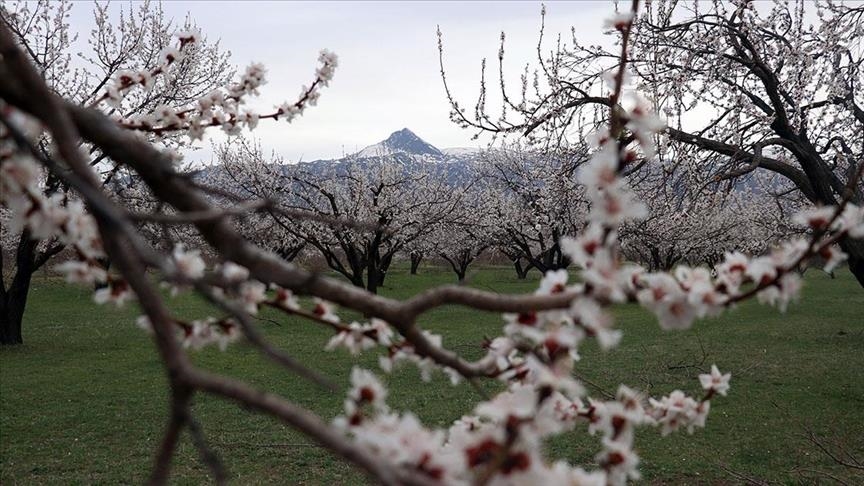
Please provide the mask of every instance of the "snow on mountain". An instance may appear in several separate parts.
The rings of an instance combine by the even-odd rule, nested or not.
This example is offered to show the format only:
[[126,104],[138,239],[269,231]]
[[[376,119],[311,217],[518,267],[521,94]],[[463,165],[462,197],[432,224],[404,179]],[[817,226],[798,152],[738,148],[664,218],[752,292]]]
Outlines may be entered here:
[[450,156],[463,156],[476,155],[484,151],[484,149],[477,147],[454,147],[450,148],[445,148],[440,151],[445,155]]
[[444,154],[437,148],[425,141],[405,127],[404,129],[394,132],[385,140],[376,144],[366,147],[355,155],[359,157],[375,157],[388,155],[401,152],[416,155],[422,155],[443,156]]
[[[480,148],[459,147],[440,150],[422,139],[407,128],[392,133],[386,140],[369,146],[358,152],[338,159],[321,159],[282,165],[282,171],[286,173],[295,170],[300,170],[314,174],[319,174],[332,172],[337,174],[345,170],[350,165],[372,168],[384,164],[394,164],[402,167],[402,170],[409,172],[423,166],[427,168],[432,167],[434,172],[455,184],[473,177],[482,156],[485,150]],[[212,167],[199,172],[199,177],[209,177],[212,173],[219,172],[222,168]]]

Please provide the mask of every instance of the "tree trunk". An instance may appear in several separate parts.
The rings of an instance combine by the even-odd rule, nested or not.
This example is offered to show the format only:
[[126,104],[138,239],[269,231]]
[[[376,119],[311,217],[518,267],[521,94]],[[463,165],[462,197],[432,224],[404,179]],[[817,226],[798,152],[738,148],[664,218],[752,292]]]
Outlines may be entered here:
[[661,261],[661,256],[658,248],[651,246],[650,251],[651,259],[649,263],[649,271],[653,271],[652,272],[660,270],[662,266]]
[[32,274],[25,271],[26,275],[19,270],[16,274],[15,278],[0,306],[0,345],[15,345],[23,343],[22,326],[23,318],[31,280]]
[[393,256],[395,255],[395,251],[388,251],[384,256],[380,258],[378,265],[378,287],[383,287],[385,282],[386,277],[393,260]]
[[470,264],[471,260],[464,252],[455,258],[450,258],[447,254],[441,253],[442,258],[450,264],[451,268],[457,276],[458,282],[462,284],[465,280],[465,277],[467,273],[467,269]]
[[513,262],[515,269],[517,273],[517,279],[522,280],[526,279],[528,273],[532,267],[530,262],[523,267],[521,258],[516,258]]
[[289,262],[293,262],[306,247],[306,243],[304,242],[297,245],[291,246],[281,246],[275,250],[280,257]]
[[423,253],[418,253],[412,252],[410,255],[410,275],[416,275],[420,264],[423,258]]
[[850,271],[854,275],[861,286],[864,287],[864,240],[854,240],[846,237],[840,244],[842,250],[848,254],[848,262]]
[[376,294],[381,281],[381,278],[379,274],[378,261],[377,255],[369,255],[367,263],[366,288],[370,293]]
[[35,258],[37,242],[30,239],[26,231],[20,237],[16,253],[16,272],[8,289],[4,287],[0,299],[0,345],[14,345],[23,343],[22,326],[23,317],[32,277],[37,268]]

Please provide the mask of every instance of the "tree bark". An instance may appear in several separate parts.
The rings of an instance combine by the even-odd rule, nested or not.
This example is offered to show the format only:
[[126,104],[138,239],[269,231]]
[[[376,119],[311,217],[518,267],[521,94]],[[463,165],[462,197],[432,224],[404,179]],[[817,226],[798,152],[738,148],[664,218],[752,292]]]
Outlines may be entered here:
[[841,249],[848,254],[848,265],[851,272],[856,278],[860,285],[864,288],[864,241],[860,240],[854,240],[847,238],[840,243]]
[[469,266],[473,259],[470,255],[470,253],[463,252],[454,258],[450,258],[447,254],[441,253],[442,258],[450,264],[451,268],[456,274],[459,283],[463,283]]
[[16,270],[8,289],[3,286],[0,296],[0,345],[12,345],[23,344],[22,323],[32,277],[37,268],[36,261],[36,249],[38,242],[30,239],[29,234],[25,233],[20,236],[16,253]]
[[377,294],[377,290],[380,284],[381,280],[379,273],[379,256],[377,247],[370,247],[368,253],[366,275],[366,289],[373,294]]
[[513,259],[513,263],[517,274],[517,279],[522,280],[526,279],[528,273],[533,266],[529,262],[523,267],[521,258]]
[[423,258],[423,253],[412,252],[410,255],[410,274],[415,276],[418,272],[418,268]]
[[22,323],[27,301],[32,273],[26,271],[23,272],[19,270],[16,274],[15,278],[0,306],[0,345],[12,345],[23,344]]

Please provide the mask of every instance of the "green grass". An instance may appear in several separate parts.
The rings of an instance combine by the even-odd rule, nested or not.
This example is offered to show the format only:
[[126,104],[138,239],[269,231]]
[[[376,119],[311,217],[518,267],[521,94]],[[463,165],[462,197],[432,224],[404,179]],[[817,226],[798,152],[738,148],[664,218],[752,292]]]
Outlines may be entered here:
[[[613,392],[620,382],[660,395],[676,388],[698,393],[697,373],[715,363],[734,374],[729,397],[715,400],[706,430],[660,438],[656,430],[644,429],[636,436],[644,477],[651,483],[726,483],[733,479],[720,465],[747,476],[788,483],[813,481],[816,471],[840,476],[853,483],[864,478],[835,465],[802,435],[806,426],[859,458],[864,458],[864,292],[847,272],[832,280],[817,271],[809,273],[801,301],[784,314],[751,302],[719,318],[702,321],[687,332],[662,332],[652,318],[633,305],[615,309],[624,338],[620,348],[604,353],[591,344],[584,347],[577,374]],[[25,319],[25,346],[0,350],[0,484],[45,484],[141,483],[146,477],[167,413],[164,373],[148,337],[134,326],[135,306],[120,310],[92,305],[88,291],[46,278],[35,282]],[[289,428],[216,398],[198,395],[193,410],[214,448],[221,454],[236,484],[264,483],[355,484],[363,476]],[[212,348],[193,354],[200,366],[240,378],[278,393],[328,419],[339,413],[343,398],[305,382],[262,359],[254,349],[239,343],[224,354]],[[470,411],[479,396],[469,386],[451,387],[442,375],[426,386],[414,368],[404,367],[388,378],[393,408],[414,410],[427,423],[442,426]],[[353,359],[345,353],[322,351],[330,332],[310,324],[268,314],[280,323],[260,322],[271,341],[338,383],[347,385],[347,372],[354,362],[375,369],[375,354]],[[444,336],[445,344],[466,356],[477,358],[482,338],[500,331],[500,317],[451,307],[429,314],[422,325]],[[436,284],[452,282],[452,272],[426,268],[417,277],[394,271],[382,293],[401,299]],[[549,442],[550,454],[588,464],[600,445],[581,430]],[[473,286],[501,292],[531,291],[537,281],[517,281],[511,269],[489,267],[474,272]],[[185,435],[171,476],[176,484],[197,484],[209,479]],[[179,316],[204,316],[208,307],[188,295],[172,302]]]

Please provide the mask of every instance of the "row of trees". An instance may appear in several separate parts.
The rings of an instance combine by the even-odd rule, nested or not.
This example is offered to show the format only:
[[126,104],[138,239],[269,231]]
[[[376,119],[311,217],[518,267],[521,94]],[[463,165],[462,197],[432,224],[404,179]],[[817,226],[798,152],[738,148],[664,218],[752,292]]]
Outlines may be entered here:
[[[505,60],[505,38],[502,34],[498,60],[499,82],[487,82],[484,71],[476,103],[461,103],[444,78],[454,123],[480,134],[517,139],[541,149],[571,150],[608,122],[610,110],[642,104],[641,110],[662,114],[668,122],[656,137],[656,150],[635,165],[647,163],[682,181],[692,190],[708,182],[740,183],[754,174],[787,208],[804,204],[835,205],[850,192],[851,202],[860,205],[864,199],[864,184],[854,179],[864,158],[864,94],[862,84],[864,5],[830,1],[810,3],[804,0],[763,2],[737,1],[686,2],[659,0],[647,3],[633,23],[632,50],[626,60],[630,69],[620,80],[641,94],[636,98],[613,100],[603,94],[619,61],[617,46],[586,45],[576,34],[560,37],[551,49],[545,44],[542,22],[534,72],[524,69],[519,86],[512,86]],[[840,246],[849,256],[849,268],[864,287],[864,245],[851,239]],[[441,71],[445,73],[443,38],[439,32]],[[629,145],[637,141],[634,132],[622,135]],[[492,87],[497,87],[499,104],[492,103]],[[605,26],[615,30],[615,19]]]
[[[488,258],[511,261],[520,278],[533,268],[543,273],[569,267],[571,262],[561,250],[561,237],[581,231],[586,226],[589,206],[583,185],[577,181],[579,170],[587,159],[587,149],[560,154],[530,150],[513,145],[483,153],[474,164],[457,169],[421,159],[381,157],[348,159],[328,164],[286,164],[276,156],[267,157],[259,145],[241,142],[220,147],[218,164],[198,174],[203,184],[230,192],[230,199],[258,198],[273,201],[284,210],[311,211],[320,218],[294,222],[286,212],[264,211],[239,224],[245,235],[292,261],[298,257],[318,258],[356,285],[376,293],[395,258],[409,259],[414,274],[424,259],[433,259],[451,268],[461,282],[465,279],[470,265],[485,254]],[[719,192],[716,183],[710,187],[694,186],[694,181],[673,180],[667,175],[643,166],[629,175],[632,185],[651,210],[651,217],[623,227],[620,236],[625,257],[653,270],[669,270],[677,264],[715,264],[726,251],[763,252],[779,239],[796,231],[793,226],[783,223],[788,205],[760,187],[735,187]],[[337,224],[341,221],[368,221],[367,226]]]

